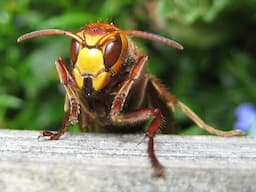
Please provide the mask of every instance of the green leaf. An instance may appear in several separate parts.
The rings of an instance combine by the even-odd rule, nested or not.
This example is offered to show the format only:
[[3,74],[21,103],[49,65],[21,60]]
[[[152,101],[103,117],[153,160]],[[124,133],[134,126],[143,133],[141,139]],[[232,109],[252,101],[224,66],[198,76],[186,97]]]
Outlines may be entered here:
[[39,24],[38,28],[52,28],[69,29],[78,29],[83,26],[95,19],[95,16],[87,12],[67,12],[67,13],[57,16],[50,18]]
[[16,97],[12,95],[2,94],[0,94],[0,107],[1,109],[6,108],[18,108],[22,105],[22,101],[21,99]]

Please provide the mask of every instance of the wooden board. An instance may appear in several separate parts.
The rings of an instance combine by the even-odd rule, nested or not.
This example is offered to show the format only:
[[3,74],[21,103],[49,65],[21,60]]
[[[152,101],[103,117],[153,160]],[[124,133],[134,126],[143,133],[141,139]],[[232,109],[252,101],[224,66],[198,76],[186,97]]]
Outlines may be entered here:
[[134,135],[128,134],[123,135],[103,134],[67,134],[58,141],[51,141],[43,139],[38,140],[37,138],[40,133],[35,131],[20,131],[0,130],[0,191],[8,192],[13,191],[23,192],[32,191],[48,192],[55,191],[87,191],[96,192],[100,191],[113,192],[129,191],[134,192],[144,192],[169,191],[173,192],[192,191],[249,191],[256,191],[256,140],[251,138],[243,137],[223,138],[211,136],[193,136],[157,135],[155,141],[157,155],[162,164],[166,167],[166,179],[157,179],[152,177],[152,170],[146,153],[147,143],[147,139],[138,145],[143,136],[138,134]]

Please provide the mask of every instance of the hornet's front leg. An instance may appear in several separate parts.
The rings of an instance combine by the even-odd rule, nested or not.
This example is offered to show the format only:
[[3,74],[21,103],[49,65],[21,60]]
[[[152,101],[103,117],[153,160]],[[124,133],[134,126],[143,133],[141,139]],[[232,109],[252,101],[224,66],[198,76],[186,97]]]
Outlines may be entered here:
[[152,119],[152,120],[145,135],[149,138],[147,152],[156,176],[164,176],[164,169],[158,160],[155,154],[154,149],[154,137],[161,123],[162,117],[160,110],[156,108],[152,108],[140,109],[134,112],[124,113],[122,111],[128,95],[132,87],[136,81],[140,79],[143,75],[145,63],[147,60],[147,56],[141,56],[137,63],[131,70],[128,77],[121,87],[114,99],[112,103],[110,114],[110,119],[113,125],[121,126],[124,125],[132,125]]
[[60,136],[64,134],[69,124],[69,123],[74,124],[78,122],[78,116],[80,112],[80,104],[77,96],[74,90],[76,86],[76,84],[73,78],[67,69],[63,59],[64,58],[60,57],[55,60],[56,67],[61,84],[64,86],[66,93],[65,103],[64,108],[65,114],[64,119],[62,125],[60,129],[57,133],[54,133],[50,131],[43,131],[42,135],[40,136],[45,136],[50,137],[51,140],[56,140],[60,138]]

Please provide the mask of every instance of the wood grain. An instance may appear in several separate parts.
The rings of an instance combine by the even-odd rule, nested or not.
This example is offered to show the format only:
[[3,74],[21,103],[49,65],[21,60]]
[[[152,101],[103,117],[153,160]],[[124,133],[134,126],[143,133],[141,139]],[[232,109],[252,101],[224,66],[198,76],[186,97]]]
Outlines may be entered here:
[[20,131],[0,130],[0,191],[16,191],[20,192],[27,191],[45,191],[49,192],[54,191],[91,191],[95,192],[102,191],[110,192],[130,191],[134,192],[139,191],[147,192],[164,191],[178,192],[187,191],[256,191],[256,140],[251,138],[245,137],[224,138],[211,136],[188,136],[166,135],[157,135],[155,140],[157,156],[166,169],[166,179],[157,179],[152,177],[152,172],[146,151],[146,140],[138,145],[143,136],[138,134],[134,135],[130,134],[121,135],[107,134],[67,134],[58,141],[51,141],[43,139],[38,140],[37,138],[40,133],[36,131]]

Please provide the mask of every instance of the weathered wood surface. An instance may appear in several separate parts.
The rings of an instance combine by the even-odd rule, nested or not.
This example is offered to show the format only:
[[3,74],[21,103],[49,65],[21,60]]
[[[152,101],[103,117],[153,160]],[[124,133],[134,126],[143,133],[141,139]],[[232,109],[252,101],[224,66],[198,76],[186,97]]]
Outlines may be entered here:
[[159,159],[166,168],[166,179],[158,179],[152,178],[152,173],[146,151],[147,145],[145,141],[138,145],[144,135],[117,135],[95,134],[67,134],[61,139],[57,141],[50,141],[43,139],[36,139],[40,132],[32,131],[18,131],[0,130],[0,191],[7,192],[13,191],[16,192],[28,192],[36,191],[40,192],[73,191],[79,192],[84,191],[96,192],[100,191],[113,192],[132,191],[146,192],[167,191],[173,192],[192,191],[203,191],[207,192],[212,191],[242,191],[251,192],[256,191],[256,140],[244,137],[228,138],[224,138],[209,136],[195,136],[191,137],[185,136],[156,135],[156,152]]

